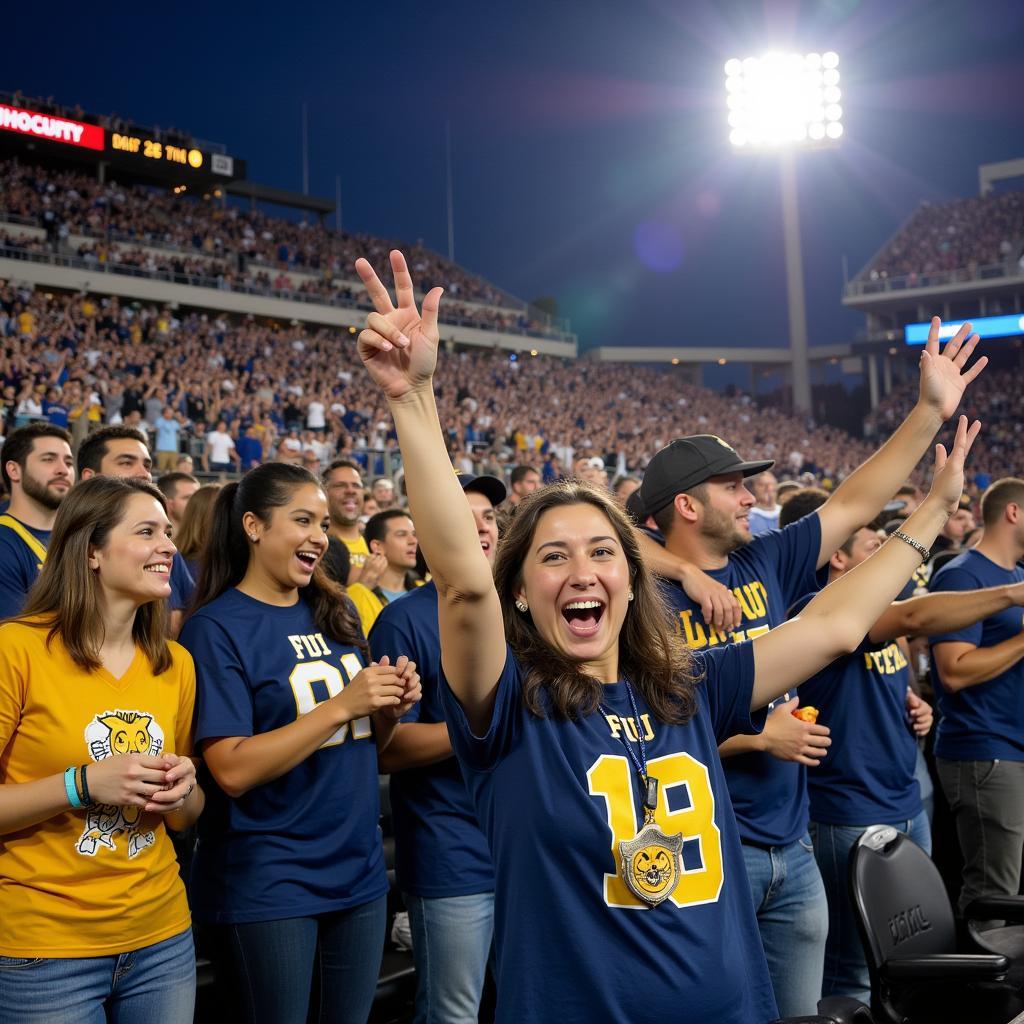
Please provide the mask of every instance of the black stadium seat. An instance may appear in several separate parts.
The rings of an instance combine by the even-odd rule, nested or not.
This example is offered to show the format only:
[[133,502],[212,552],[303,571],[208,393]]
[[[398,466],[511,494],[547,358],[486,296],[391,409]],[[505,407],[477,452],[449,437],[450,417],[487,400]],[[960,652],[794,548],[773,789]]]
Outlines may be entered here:
[[958,949],[954,913],[940,875],[932,861],[914,842],[891,826],[872,826],[865,831],[852,851],[850,863],[851,893],[871,978],[872,1012],[876,1024],[1005,1024],[1024,1010],[1024,996],[1007,978],[1011,965],[1006,955]]

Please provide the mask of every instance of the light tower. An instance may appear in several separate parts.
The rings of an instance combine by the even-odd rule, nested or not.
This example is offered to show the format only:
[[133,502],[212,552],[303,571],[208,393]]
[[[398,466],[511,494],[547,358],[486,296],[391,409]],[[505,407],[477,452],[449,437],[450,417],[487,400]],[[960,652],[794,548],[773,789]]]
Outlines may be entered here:
[[823,54],[815,52],[804,54],[771,52],[760,58],[730,59],[725,63],[729,140],[737,150],[751,152],[777,151],[779,155],[780,184],[783,222],[794,410],[809,412],[811,408],[806,312],[794,152],[799,149],[834,147],[843,132],[838,54],[830,51]]

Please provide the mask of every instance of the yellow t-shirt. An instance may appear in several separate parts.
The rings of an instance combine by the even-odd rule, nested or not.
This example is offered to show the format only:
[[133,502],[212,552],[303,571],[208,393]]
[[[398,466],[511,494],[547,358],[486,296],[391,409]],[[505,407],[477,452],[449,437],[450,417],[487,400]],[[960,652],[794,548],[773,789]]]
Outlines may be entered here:
[[358,613],[364,636],[368,636],[371,629],[377,617],[383,609],[383,603],[377,595],[360,583],[355,583],[346,588],[347,593]]
[[356,540],[349,540],[342,537],[343,542],[349,550],[351,566],[355,568],[361,568],[370,552],[364,538],[360,535]]
[[[161,815],[144,815],[139,808],[98,805],[64,812],[0,840],[0,955],[59,958],[101,956],[135,950],[177,935],[189,927],[190,916],[174,852]],[[170,643],[173,665],[157,677],[141,650],[119,680],[103,669],[88,673],[73,661],[58,637],[46,648],[47,630],[12,621],[0,626],[0,784],[28,782],[63,772],[68,766],[93,763],[113,754],[132,752],[190,754],[195,683],[193,660],[185,648]]]

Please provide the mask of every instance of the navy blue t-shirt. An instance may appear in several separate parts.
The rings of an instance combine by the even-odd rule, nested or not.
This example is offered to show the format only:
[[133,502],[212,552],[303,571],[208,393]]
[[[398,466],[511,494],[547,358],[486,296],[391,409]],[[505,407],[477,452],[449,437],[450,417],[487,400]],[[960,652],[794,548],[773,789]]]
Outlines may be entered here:
[[[707,571],[708,576],[732,590],[741,605],[743,620],[739,629],[725,636],[705,623],[699,606],[690,599],[678,583],[663,581],[663,590],[671,608],[678,613],[678,623],[688,645],[695,651],[714,650],[730,642],[755,638],[787,620],[789,607],[816,587],[816,565],[822,543],[819,514],[814,513],[784,528],[760,535],[730,554],[726,567]],[[763,752],[751,752],[724,758],[723,765],[742,840],[762,845],[787,845],[805,834],[808,825],[806,769],[795,762],[783,761]],[[770,709],[790,698],[789,693],[771,704]]]
[[[941,713],[935,747],[935,756],[951,760],[1024,760],[1024,661],[1019,661],[1006,671],[988,681],[956,691],[947,690],[941,683],[941,675],[936,664],[935,672],[940,684],[936,689]],[[937,572],[930,582],[931,591],[962,591],[1023,582],[1024,572],[1019,565],[1010,570],[1005,569],[974,548],[958,556]],[[979,647],[992,647],[1019,634],[1022,628],[1024,613],[1020,607],[1013,606],[961,630],[931,637],[931,648],[945,642],[963,642]]]
[[[0,620],[17,615],[23,610],[27,593],[38,577],[41,567],[39,560],[20,536],[8,526],[0,524]],[[51,531],[34,529],[28,526],[24,528],[46,548],[49,543]]]
[[195,588],[195,582],[185,560],[179,554],[173,558],[169,582],[171,587],[171,593],[168,599],[168,606],[171,611],[183,610],[189,603]]
[[[830,727],[832,744],[819,766],[807,770],[811,821],[832,825],[900,824],[917,816],[922,810],[920,788],[915,776],[917,748],[906,711],[906,697],[909,680],[908,663],[897,642],[874,644],[866,636],[857,651],[837,659],[799,687],[800,704],[819,708],[819,723]],[[792,610],[795,616],[816,594],[809,594]]]
[[[380,832],[377,757],[371,721],[365,717],[344,725],[315,752],[290,771],[232,800],[217,785],[206,768],[201,771],[207,806],[198,823],[199,838],[192,876],[192,909],[197,920],[215,923],[237,923],[307,916],[362,905],[386,894],[388,887]],[[195,744],[200,751],[204,740],[222,737],[247,737],[285,726],[340,691],[365,665],[359,650],[323,636],[305,599],[288,608],[268,605],[231,588],[187,620],[179,638],[195,660],[197,679]]]
[[[494,877],[487,841],[479,826],[463,774],[455,756],[433,764],[393,773],[390,777],[390,796],[395,835],[395,870],[401,890],[425,898],[452,897],[493,891]],[[373,659],[388,655],[393,665],[397,657],[404,654],[417,664],[422,686],[422,698],[401,721],[405,723],[437,723],[446,721],[440,685],[440,648],[437,589],[432,582],[409,593],[403,600],[386,606],[376,620],[369,637]]]
[[[698,713],[683,726],[659,723],[640,694],[636,694],[638,723],[622,682],[604,686],[603,702],[609,715],[599,711],[573,721],[531,715],[521,700],[522,672],[510,652],[497,686],[493,715],[485,736],[476,736],[442,675],[442,693],[451,737],[492,852],[495,869],[495,937],[498,1023],[684,1020],[720,1024],[765,1024],[776,1016],[776,1007],[751,901],[740,844],[716,745],[733,734],[760,729],[763,713],[753,722],[750,709],[754,670],[751,645],[742,643],[697,656],[708,674],[697,688]],[[667,834],[683,834],[683,875],[672,896],[652,909],[631,894],[617,873],[618,841],[634,837],[640,823],[638,778],[620,736],[645,736],[649,773],[660,781],[656,821]]]

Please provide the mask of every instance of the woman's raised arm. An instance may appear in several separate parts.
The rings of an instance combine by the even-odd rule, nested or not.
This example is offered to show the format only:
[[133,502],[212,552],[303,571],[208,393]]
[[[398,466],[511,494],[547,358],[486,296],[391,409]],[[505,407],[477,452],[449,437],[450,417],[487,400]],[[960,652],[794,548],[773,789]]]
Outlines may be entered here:
[[416,307],[413,284],[404,256],[395,250],[390,255],[396,290],[396,304],[366,259],[357,260],[355,267],[375,307],[358,339],[358,351],[370,375],[386,396],[395,423],[402,456],[410,507],[420,544],[438,590],[442,664],[447,678],[474,729],[482,730],[490,720],[496,685],[506,658],[502,613],[489,565],[479,543],[472,513],[450,462],[434,399],[433,380],[438,348],[438,312],[442,289],[434,288],[423,298],[422,313]]
[[936,471],[929,494],[898,532],[903,536],[891,536],[872,556],[821,591],[798,616],[754,640],[755,675],[752,708],[761,708],[838,658],[855,650],[921,563],[923,550],[929,548],[958,504],[963,488],[964,461],[982,425],[977,421],[968,429],[967,417],[961,415],[952,451],[947,459],[943,445],[936,445]]

